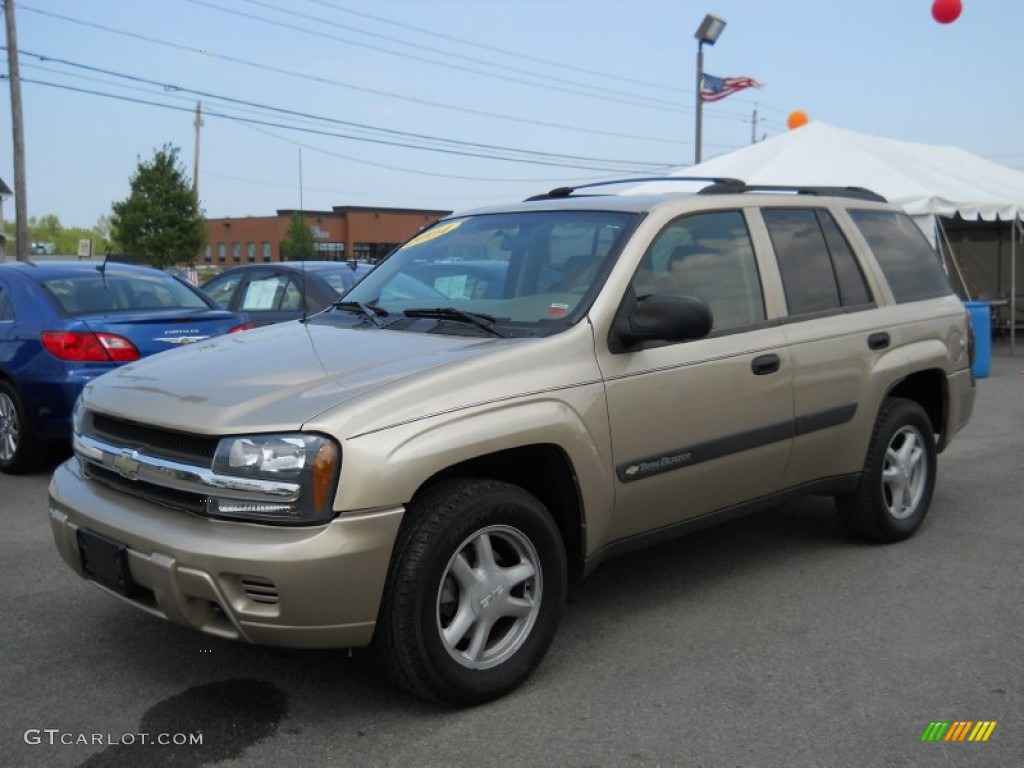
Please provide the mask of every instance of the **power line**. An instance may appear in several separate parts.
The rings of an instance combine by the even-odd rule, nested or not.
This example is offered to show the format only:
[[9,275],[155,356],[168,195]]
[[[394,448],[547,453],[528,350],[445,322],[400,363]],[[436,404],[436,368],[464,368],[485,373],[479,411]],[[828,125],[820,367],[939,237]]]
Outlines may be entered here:
[[553,153],[459,140],[385,128],[259,103],[146,78],[22,49],[22,55],[34,57],[44,62],[53,62],[79,69],[162,88],[171,91],[190,94],[286,115],[305,118],[388,135],[467,147],[513,153],[595,162],[600,162],[627,165],[669,165],[664,163],[600,158]]
[[[283,27],[306,34],[350,45],[383,52],[391,55],[431,64],[459,71],[526,85],[537,88],[632,106],[677,113],[685,112],[677,103],[647,97],[637,97],[620,92],[588,93],[542,82],[535,82],[500,74],[483,72],[467,67],[392,50],[350,38],[341,37],[329,33],[311,29],[239,10],[226,8],[204,0],[183,0],[186,2],[243,18],[254,20],[276,27]],[[281,11],[295,15],[303,15],[293,11]],[[607,93],[623,94],[618,96],[611,96]]]
[[[536,62],[555,67],[669,92],[678,97],[686,97],[688,102],[694,98],[695,92],[691,90],[590,69],[565,62],[560,62],[473,41],[425,28],[399,22],[380,16],[343,7],[325,0],[306,0],[310,2],[337,11],[438,38],[524,60]],[[740,113],[718,111],[715,116],[724,119],[746,120]],[[760,102],[762,107],[785,115],[789,110],[784,109]],[[241,0],[253,4],[274,7],[260,0]],[[321,17],[309,17],[325,23],[332,23]],[[412,43],[384,37],[406,45],[415,45]],[[735,102],[745,101],[749,103],[754,101],[738,97]],[[471,58],[492,67],[498,65]],[[335,23],[335,26],[351,29],[355,28]],[[375,34],[364,30],[357,30],[364,34]],[[448,52],[440,51],[445,55],[454,56]],[[549,75],[538,75],[544,77]]]
[[[381,163],[324,149],[315,145],[297,141],[245,123],[239,123],[240,126],[277,140],[335,158],[362,165],[416,175],[437,178],[478,182],[513,183],[536,183],[593,181],[607,178],[607,174],[593,176],[523,177],[488,177],[443,173]],[[153,91],[146,88],[119,83],[97,77],[55,69],[35,64],[23,64],[25,68],[37,70],[133,92],[152,95]],[[192,97],[164,91],[161,96],[192,104]],[[261,111],[248,109],[236,109],[240,114],[263,115]],[[306,124],[320,124],[313,121],[297,121]],[[232,120],[231,116],[225,119]]]
[[[246,3],[274,11],[357,33],[362,36],[371,37],[456,59],[521,74],[551,82],[558,82],[568,85],[590,89],[601,89],[599,96],[604,97],[608,94],[627,97],[632,100],[637,98],[636,94],[593,85],[549,74],[540,73],[451,52],[431,46],[408,41],[330,20],[323,17],[304,13],[291,9],[287,10],[262,0],[240,0]],[[191,2],[231,13],[242,13],[196,0],[186,0]],[[654,103],[677,107],[680,102],[655,99]],[[407,55],[377,47],[371,48],[400,56]],[[482,73],[460,67],[461,71],[467,71],[486,76],[494,76],[489,73]],[[246,17],[267,21],[259,17],[246,14]],[[444,66],[448,66],[441,62],[432,62]],[[685,94],[679,92],[680,98]]]
[[[368,87],[334,79],[261,63],[225,54],[207,51],[150,36],[32,7],[22,4],[20,10],[148,43],[190,53],[200,53],[204,56],[242,66],[304,80],[428,107],[523,124],[596,135],[679,145],[688,143],[680,140],[625,133],[527,118],[439,102]],[[693,108],[683,107],[682,112],[692,112]],[[718,114],[723,119],[732,119]]]
[[[309,128],[302,128],[286,124],[229,115],[224,113],[208,111],[206,115],[240,122],[268,126],[297,132],[308,133],[381,145],[405,148],[451,155],[546,166],[571,168],[612,173],[635,173],[659,170],[674,166],[660,166],[632,169],[599,167],[568,162],[557,162],[554,158],[533,160],[523,157],[512,157],[442,148],[422,146],[376,138],[363,137]],[[179,106],[81,88],[45,81],[23,78],[21,82],[30,83],[75,92],[178,111],[193,113],[192,108]],[[7,75],[0,75],[0,80],[7,79]]]
[[341,12],[373,20],[382,23],[428,35],[435,38],[449,40],[460,44],[498,53],[512,57],[553,66],[560,68],[642,86],[659,89],[693,97],[693,92],[660,84],[589,69],[568,63],[555,61],[465,39],[424,28],[399,22],[371,14],[339,6],[325,0],[307,0],[311,2]]
[[607,174],[599,176],[578,177],[530,178],[504,178],[469,176],[441,173],[390,165],[371,161],[327,150],[317,146],[278,135],[269,131],[250,125],[242,125],[248,129],[275,139],[325,155],[355,163],[383,169],[431,177],[479,182],[527,183],[562,182],[570,181],[595,180],[607,178]]

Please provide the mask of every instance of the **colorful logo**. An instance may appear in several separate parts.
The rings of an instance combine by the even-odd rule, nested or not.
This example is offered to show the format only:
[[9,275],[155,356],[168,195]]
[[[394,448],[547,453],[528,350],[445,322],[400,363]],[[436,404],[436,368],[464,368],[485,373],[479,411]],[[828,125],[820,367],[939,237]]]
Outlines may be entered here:
[[960,742],[964,741],[979,742],[988,741],[997,724],[997,721],[931,721],[921,737],[921,742],[954,741]]

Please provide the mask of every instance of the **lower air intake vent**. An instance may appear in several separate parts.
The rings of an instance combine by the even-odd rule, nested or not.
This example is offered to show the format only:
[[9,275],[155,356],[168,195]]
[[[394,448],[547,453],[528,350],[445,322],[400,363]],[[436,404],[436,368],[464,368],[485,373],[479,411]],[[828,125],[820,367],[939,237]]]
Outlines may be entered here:
[[279,599],[277,588],[272,582],[266,579],[255,577],[242,577],[241,582],[242,588],[247,597],[254,602],[265,604],[273,605],[278,603]]

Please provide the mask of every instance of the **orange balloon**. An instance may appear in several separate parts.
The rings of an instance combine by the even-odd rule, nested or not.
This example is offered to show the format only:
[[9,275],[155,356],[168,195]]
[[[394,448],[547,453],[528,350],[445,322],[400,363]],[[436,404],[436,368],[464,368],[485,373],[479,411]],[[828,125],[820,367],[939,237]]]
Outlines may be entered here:
[[806,113],[801,110],[795,110],[789,114],[787,122],[788,128],[792,130],[807,124],[809,119]]

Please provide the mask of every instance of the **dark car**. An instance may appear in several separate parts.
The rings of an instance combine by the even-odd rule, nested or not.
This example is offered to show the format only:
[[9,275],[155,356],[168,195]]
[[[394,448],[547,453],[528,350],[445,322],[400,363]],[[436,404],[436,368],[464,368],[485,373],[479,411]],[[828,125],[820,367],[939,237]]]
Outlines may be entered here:
[[[413,263],[382,285],[381,297],[392,299],[432,299],[449,301],[453,299],[502,299],[509,288],[508,272],[509,264],[506,260],[458,260],[427,263]],[[542,291],[557,291],[572,290],[572,286],[568,286],[566,264],[561,269],[545,264],[539,267],[538,285]]]
[[70,440],[72,407],[85,384],[99,375],[128,362],[181,345],[251,327],[246,318],[220,308],[198,290],[159,270],[122,264],[15,262],[0,265],[0,473],[24,472],[34,466],[44,444]]
[[246,313],[256,325],[266,325],[299,318],[302,314],[319,312],[339,300],[342,295],[373,269],[373,265],[354,262],[322,261],[281,262],[233,267],[202,284],[202,289],[222,308]]

